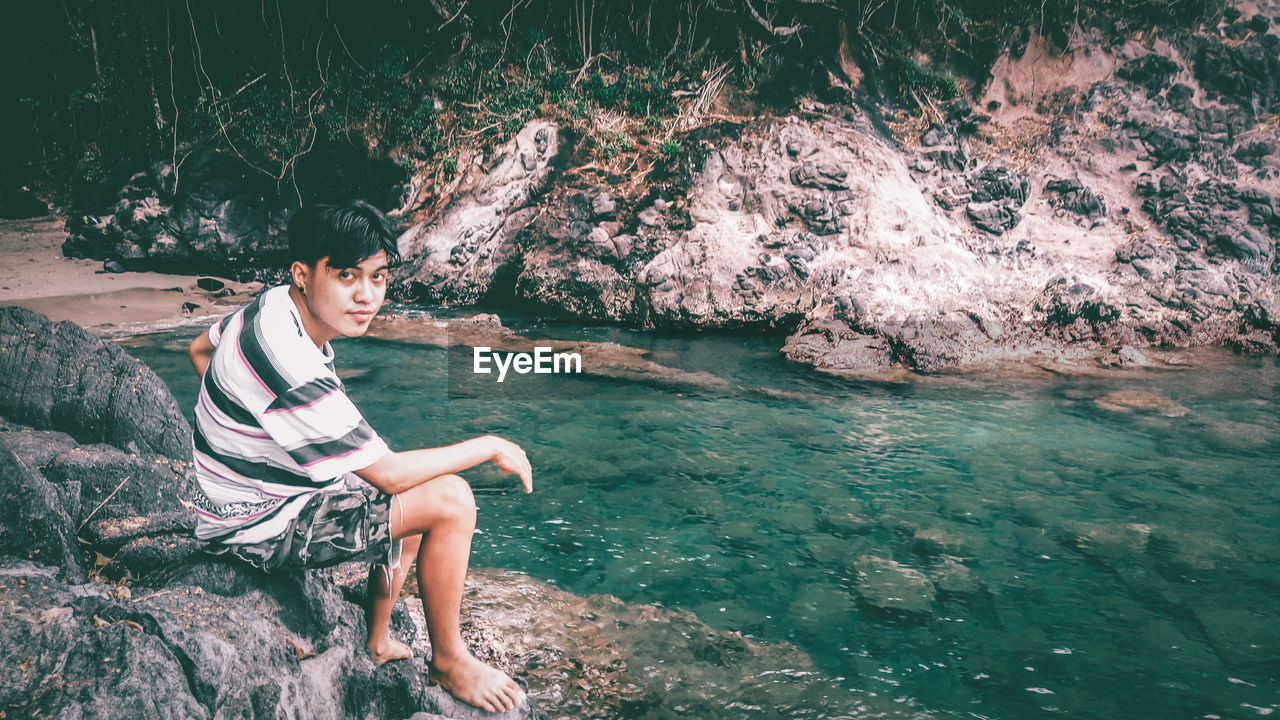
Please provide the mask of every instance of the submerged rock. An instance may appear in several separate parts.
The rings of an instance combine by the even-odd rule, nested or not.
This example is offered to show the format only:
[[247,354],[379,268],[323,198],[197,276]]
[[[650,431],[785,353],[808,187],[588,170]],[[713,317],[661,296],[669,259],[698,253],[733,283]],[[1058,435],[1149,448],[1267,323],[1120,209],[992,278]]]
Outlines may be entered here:
[[1118,390],[1110,392],[1095,400],[1095,405],[1101,409],[1113,411],[1137,411],[1158,413],[1167,417],[1177,418],[1185,416],[1189,413],[1188,409],[1168,399],[1149,392],[1137,390]]
[[532,353],[536,347],[547,347],[551,353],[574,353],[581,359],[581,370],[584,375],[656,382],[671,386],[707,390],[726,390],[733,386],[727,381],[708,372],[692,372],[662,365],[647,359],[648,351],[611,342],[571,341],[529,338],[518,334],[503,325],[500,318],[492,314],[484,313],[464,318],[441,319],[394,316],[381,316],[369,327],[368,337],[424,344],[445,348],[461,346],[488,347],[497,351]]
[[867,555],[857,559],[853,565],[857,575],[856,590],[862,601],[871,607],[890,614],[918,618],[927,617],[932,614],[935,597],[935,588],[928,578],[920,571],[889,559]]

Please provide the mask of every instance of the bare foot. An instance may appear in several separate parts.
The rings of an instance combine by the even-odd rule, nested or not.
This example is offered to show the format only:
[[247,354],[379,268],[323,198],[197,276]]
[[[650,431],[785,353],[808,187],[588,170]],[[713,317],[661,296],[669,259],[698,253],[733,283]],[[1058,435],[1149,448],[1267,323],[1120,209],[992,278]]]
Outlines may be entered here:
[[371,640],[368,645],[369,651],[376,664],[380,665],[392,660],[408,659],[413,656],[412,650],[408,645],[386,637],[382,642],[376,643]]
[[448,663],[434,659],[430,667],[429,677],[448,691],[458,699],[492,713],[509,710],[526,700],[526,694],[510,677],[498,670],[483,663],[470,654],[456,661]]

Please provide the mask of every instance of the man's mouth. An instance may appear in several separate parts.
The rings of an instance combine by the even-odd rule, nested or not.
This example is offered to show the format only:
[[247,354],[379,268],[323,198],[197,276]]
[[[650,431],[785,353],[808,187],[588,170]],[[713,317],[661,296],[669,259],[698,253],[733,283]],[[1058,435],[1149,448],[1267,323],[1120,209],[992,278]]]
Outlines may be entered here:
[[372,310],[358,310],[356,311],[350,311],[348,314],[352,315],[361,320],[366,320],[372,318],[376,312]]

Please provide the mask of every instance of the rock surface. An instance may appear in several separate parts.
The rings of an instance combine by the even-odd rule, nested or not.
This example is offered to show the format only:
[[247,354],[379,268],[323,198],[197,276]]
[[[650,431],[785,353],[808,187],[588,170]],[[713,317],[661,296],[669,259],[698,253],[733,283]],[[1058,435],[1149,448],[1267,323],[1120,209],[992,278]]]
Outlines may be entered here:
[[[400,291],[431,303],[519,302],[560,315],[665,328],[757,328],[789,333],[782,352],[795,361],[843,374],[949,370],[1019,363],[1114,367],[1124,347],[1159,366],[1161,349],[1222,344],[1246,352],[1276,352],[1280,224],[1280,136],[1274,123],[1280,35],[1251,12],[1225,18],[1215,27],[1160,32],[1142,41],[1081,29],[1057,44],[1031,33],[995,61],[989,76],[929,125],[890,112],[888,126],[856,96],[828,104],[803,99],[792,114],[708,125],[681,136],[682,154],[663,185],[636,183],[570,166],[575,141],[548,121],[535,120],[496,153],[439,213],[410,228],[399,240],[407,262]],[[237,231],[201,235],[204,209],[174,215],[129,189],[110,222],[122,245],[119,260],[167,253],[235,252]],[[170,181],[162,174],[137,181],[159,187]],[[182,241],[165,239],[181,226]]]
[[52,323],[42,315],[20,307],[0,307],[0,415],[16,423],[43,430],[57,429],[84,443],[108,443],[127,451],[157,453],[175,459],[190,458],[191,434],[184,414],[162,381],[150,369],[130,357],[114,344],[105,343],[71,322]]
[[757,327],[792,331],[782,352],[794,360],[837,372],[931,371],[1050,360],[1106,367],[1161,362],[1144,350],[1214,344],[1274,353],[1280,332],[1276,319],[1279,163],[1275,125],[1264,122],[1276,95],[1267,89],[1274,33],[1243,19],[1228,27],[1229,44],[1211,28],[1160,40],[1148,47],[1135,42],[1108,46],[1086,34],[1064,54],[1032,34],[1024,51],[1000,58],[975,99],[992,114],[979,116],[963,101],[918,135],[901,129],[893,139],[883,136],[860,109],[812,104],[801,114],[706,127],[688,134],[674,192],[552,181],[546,194],[488,215],[473,229],[459,226],[463,213],[449,214],[450,237],[485,237],[483,244],[438,241],[432,267],[452,263],[458,271],[428,270],[422,277],[470,277],[480,294],[450,290],[453,300],[512,296],[570,316],[662,327]]
[[[203,555],[192,535],[190,429],[167,388],[143,365],[70,323],[51,323],[28,310],[0,309],[0,355],[11,386],[3,391],[5,420],[0,428],[0,647],[0,711],[5,717],[192,718],[285,716],[330,718],[407,717],[422,710],[452,718],[479,718],[484,713],[459,703],[428,680],[424,659],[375,666],[364,647],[363,584],[338,585],[331,570],[266,575]],[[410,637],[423,633],[400,603],[393,622],[394,631]],[[545,716],[528,704],[498,717],[528,718]]]
[[534,201],[545,189],[554,169],[560,146],[558,127],[548,122],[534,122],[524,128],[509,143],[498,150],[480,181],[468,192],[462,194],[446,207],[439,217],[412,227],[399,239],[401,256],[407,261],[409,282],[423,300],[445,304],[471,304],[485,296],[516,254],[514,245],[517,234],[538,213]]
[[285,229],[288,216],[302,202],[331,201],[335,198],[362,197],[385,209],[397,205],[405,172],[389,160],[370,159],[342,144],[319,143],[294,164],[292,181],[274,178],[231,154],[198,149],[177,164],[162,162],[131,175],[122,186],[111,187],[105,197],[88,200],[68,222],[69,236],[62,249],[67,256],[100,259],[123,270],[158,270],[196,274],[218,273],[245,279],[273,278],[283,267],[288,247]]

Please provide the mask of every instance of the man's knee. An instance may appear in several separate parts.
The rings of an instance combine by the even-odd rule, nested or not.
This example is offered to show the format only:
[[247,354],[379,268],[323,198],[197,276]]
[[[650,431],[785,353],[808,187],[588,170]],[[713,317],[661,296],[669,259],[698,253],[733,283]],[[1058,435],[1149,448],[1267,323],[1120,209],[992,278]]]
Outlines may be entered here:
[[451,502],[474,515],[476,510],[476,496],[471,491],[471,484],[462,479],[459,475],[443,475],[438,480],[444,484],[444,492]]
[[420,532],[429,530],[437,523],[441,522],[458,525],[475,524],[476,518],[475,500],[470,487],[463,478],[456,475],[443,475],[416,487],[399,496],[404,511],[403,524],[407,532]]
[[475,523],[477,510],[474,495],[468,483],[461,477],[457,475],[444,475],[434,481],[442,486],[439,499],[441,503],[441,510],[452,519],[459,521]]

